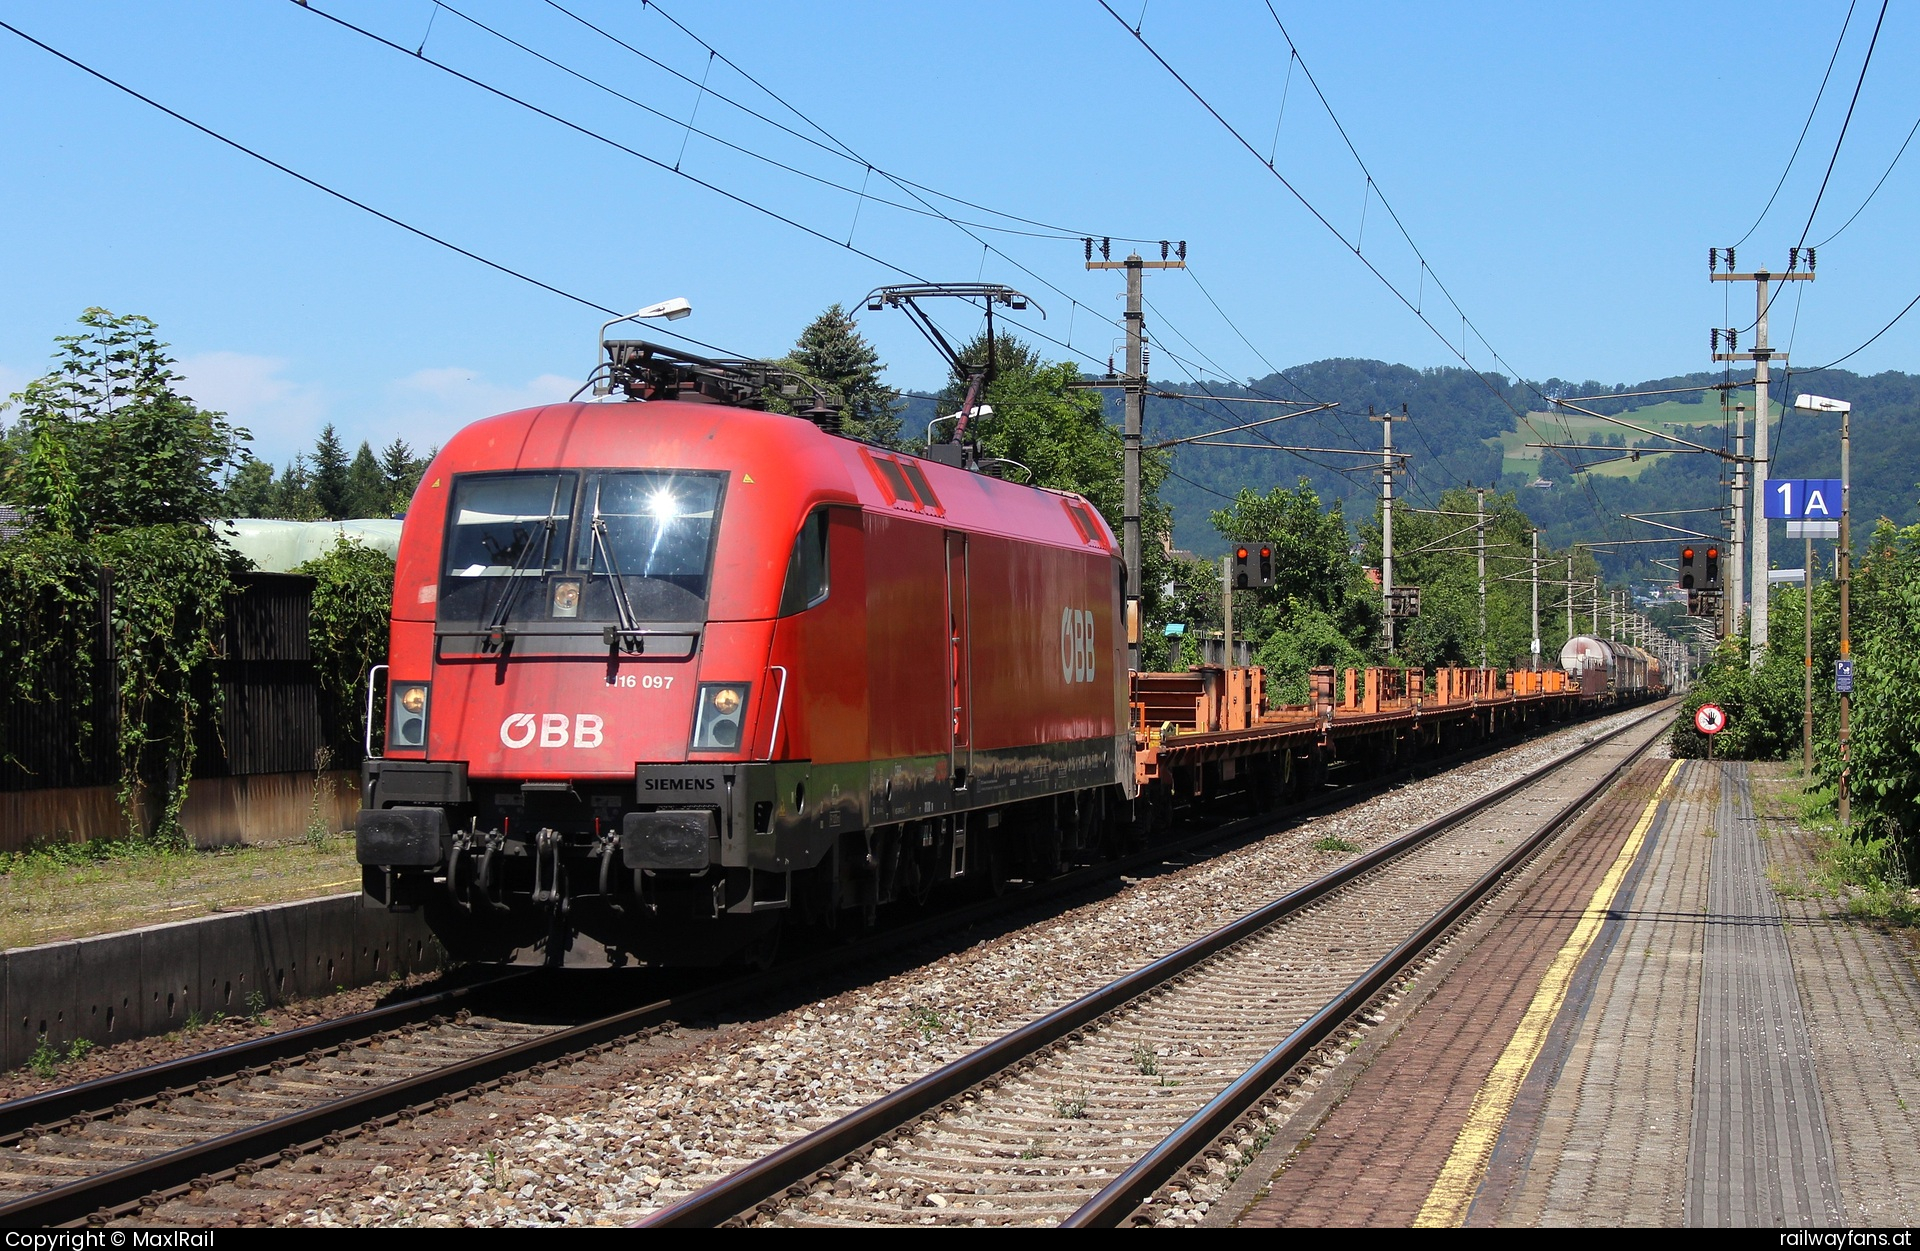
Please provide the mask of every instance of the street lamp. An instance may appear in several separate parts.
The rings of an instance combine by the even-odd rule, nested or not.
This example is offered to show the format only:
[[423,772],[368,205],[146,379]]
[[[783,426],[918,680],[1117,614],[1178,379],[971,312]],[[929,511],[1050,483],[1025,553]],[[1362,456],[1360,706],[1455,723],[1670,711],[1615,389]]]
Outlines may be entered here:
[[[596,375],[606,354],[605,348],[607,332],[612,326],[622,322],[657,319],[676,321],[691,315],[693,311],[691,303],[683,297],[675,297],[648,306],[629,314],[613,318],[602,325],[599,335],[599,350],[594,367]],[[597,382],[594,387],[595,395],[607,395],[611,389],[611,382]]]
[[1795,410],[1813,413],[1839,413],[1841,425],[1841,508],[1838,558],[1840,593],[1840,661],[1842,673],[1836,675],[1839,692],[1839,730],[1840,774],[1838,786],[1838,818],[1843,829],[1850,823],[1849,729],[1852,667],[1850,641],[1850,469],[1849,424],[1851,406],[1849,402],[1803,393],[1795,399]]

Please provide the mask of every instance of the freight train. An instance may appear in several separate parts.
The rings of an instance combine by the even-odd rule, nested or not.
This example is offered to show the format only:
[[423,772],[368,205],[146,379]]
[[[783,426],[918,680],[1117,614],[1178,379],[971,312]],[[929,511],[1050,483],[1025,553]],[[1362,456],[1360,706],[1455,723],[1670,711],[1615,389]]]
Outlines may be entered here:
[[385,691],[384,746],[369,745],[355,839],[366,896],[393,909],[421,908],[450,953],[462,959],[557,966],[765,962],[784,919],[861,926],[890,901],[923,900],[941,883],[1035,877],[1141,839],[1178,804],[1245,790],[1266,804],[1318,784],[1343,763],[1368,768],[1535,719],[1568,717],[1600,696],[1549,674],[1513,675],[1503,691],[1491,670],[1411,676],[1401,669],[1317,674],[1311,704],[1269,713],[1258,669],[1129,675],[1123,609],[1124,570],[1112,530],[1085,498],[986,473],[958,444],[914,456],[841,437],[825,402],[796,417],[764,409],[780,379],[763,369],[632,342],[605,344],[607,400],[553,404],[495,416],[462,429],[435,456],[410,505],[399,546],[388,667],[369,676],[368,717]]
[[1665,694],[1668,684],[1661,662],[1650,653],[1634,645],[1583,635],[1568,640],[1560,652],[1561,668],[1590,696],[1613,700],[1638,698],[1650,694]]

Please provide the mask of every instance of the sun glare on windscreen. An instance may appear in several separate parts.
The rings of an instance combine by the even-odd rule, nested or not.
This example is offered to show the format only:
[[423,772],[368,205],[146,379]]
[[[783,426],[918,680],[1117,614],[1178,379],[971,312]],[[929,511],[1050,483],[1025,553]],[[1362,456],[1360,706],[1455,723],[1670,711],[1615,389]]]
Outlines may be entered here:
[[679,516],[678,501],[669,489],[661,488],[652,492],[648,497],[645,512],[663,522],[670,522]]

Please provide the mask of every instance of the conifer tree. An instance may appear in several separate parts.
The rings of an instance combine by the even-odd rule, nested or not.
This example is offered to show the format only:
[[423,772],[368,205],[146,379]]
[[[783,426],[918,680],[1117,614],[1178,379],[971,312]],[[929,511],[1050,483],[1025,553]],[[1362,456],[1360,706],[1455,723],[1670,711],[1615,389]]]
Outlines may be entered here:
[[388,515],[388,492],[386,480],[368,442],[362,441],[347,471],[347,486],[344,499],[345,511],[341,516],[357,518],[380,518]]
[[842,399],[843,432],[849,436],[888,446],[897,446],[900,436],[900,394],[881,380],[884,369],[874,348],[857,330],[855,319],[836,302],[805,328],[787,362],[795,369],[837,391]]
[[324,426],[317,442],[312,460],[311,487],[316,504],[323,516],[335,519],[345,516],[348,502],[348,457],[332,422]]

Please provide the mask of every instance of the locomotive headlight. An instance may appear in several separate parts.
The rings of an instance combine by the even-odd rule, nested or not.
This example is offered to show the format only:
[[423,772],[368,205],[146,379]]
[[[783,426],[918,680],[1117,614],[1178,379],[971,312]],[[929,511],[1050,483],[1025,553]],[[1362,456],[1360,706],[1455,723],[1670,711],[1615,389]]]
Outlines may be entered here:
[[702,684],[699,690],[691,749],[695,750],[726,751],[737,750],[742,742],[744,711],[749,688],[744,684]]
[[411,750],[424,750],[427,740],[427,713],[429,702],[429,684],[416,683],[395,686],[387,745],[392,749]]

